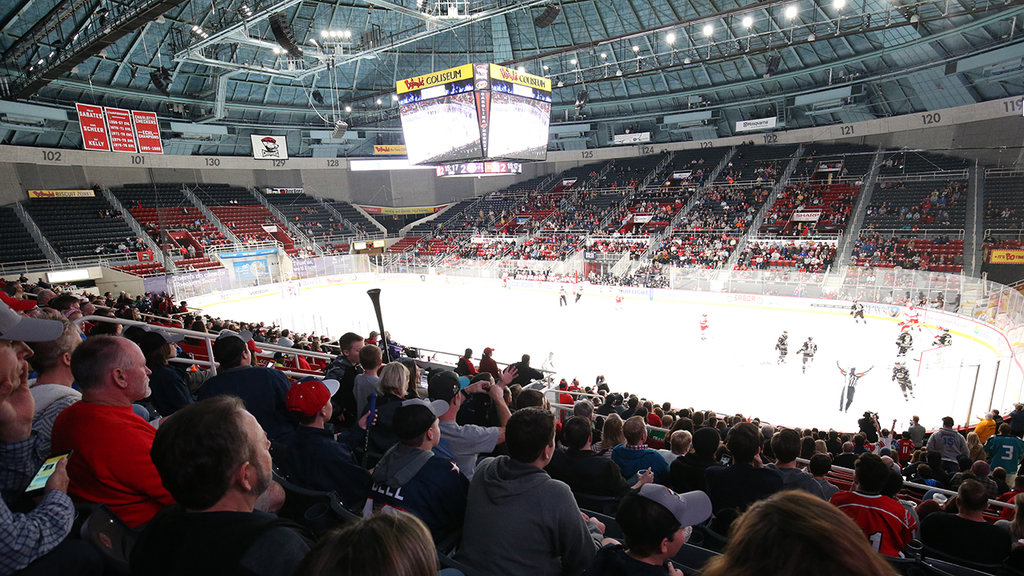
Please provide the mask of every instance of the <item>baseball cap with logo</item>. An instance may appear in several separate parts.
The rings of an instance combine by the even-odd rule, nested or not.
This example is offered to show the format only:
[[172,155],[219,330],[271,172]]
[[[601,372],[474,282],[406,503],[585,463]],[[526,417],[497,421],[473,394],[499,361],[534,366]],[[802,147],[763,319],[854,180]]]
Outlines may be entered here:
[[59,337],[63,331],[63,324],[58,321],[26,317],[19,315],[5,303],[0,302],[0,339],[4,340],[28,342],[40,342],[53,340]]
[[305,377],[290,388],[286,396],[286,406],[289,411],[297,411],[308,417],[317,414],[330,400],[340,387],[340,383],[333,379],[326,379],[322,380],[314,377]]
[[456,375],[453,371],[447,370],[436,373],[429,378],[428,385],[428,395],[431,400],[441,400],[450,403],[461,390],[469,386],[470,382],[468,378]]
[[423,434],[430,429],[434,422],[448,411],[450,405],[446,402],[441,400],[428,401],[417,398],[407,400],[394,412],[392,423],[392,429],[400,440],[407,440],[415,438]]
[[694,491],[678,494],[665,486],[656,484],[646,484],[639,490],[639,496],[649,499],[661,505],[669,511],[683,527],[692,526],[699,524],[708,519],[712,512],[712,506],[709,497],[702,491]]

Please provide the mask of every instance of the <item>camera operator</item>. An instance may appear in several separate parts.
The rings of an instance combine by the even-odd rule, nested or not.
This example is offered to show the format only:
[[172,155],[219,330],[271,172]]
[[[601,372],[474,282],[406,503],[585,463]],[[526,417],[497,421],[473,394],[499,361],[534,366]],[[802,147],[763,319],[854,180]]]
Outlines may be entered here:
[[866,441],[869,443],[877,443],[879,439],[878,433],[880,429],[877,413],[866,411],[861,419],[858,420],[860,432],[865,435]]

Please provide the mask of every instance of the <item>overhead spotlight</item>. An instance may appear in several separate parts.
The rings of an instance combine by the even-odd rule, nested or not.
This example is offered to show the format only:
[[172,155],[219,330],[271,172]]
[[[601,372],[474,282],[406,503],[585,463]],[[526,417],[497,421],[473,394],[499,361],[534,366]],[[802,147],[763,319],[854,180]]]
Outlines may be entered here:
[[668,33],[666,37],[666,42],[669,44],[673,44],[676,40],[676,35],[673,33]]
[[517,72],[520,73],[526,73],[526,69],[524,66],[520,66],[518,67],[517,68]]
[[376,98],[376,103],[378,106],[382,105],[382,100],[378,98],[377,100]]
[[640,51],[640,47],[636,45],[633,45],[632,48],[631,48],[634,53],[638,53]]
[[744,28],[748,28],[752,27],[753,23],[753,19],[752,17],[748,15],[749,16],[744,16],[742,20],[742,24]]
[[574,66],[577,65],[578,61],[574,58],[575,59],[570,59],[570,64]]
[[687,57],[684,58],[683,62],[686,66],[687,65],[691,64],[691,58],[687,56]]
[[322,38],[327,38],[329,35],[329,31],[325,30],[321,30],[320,34]]
[[703,33],[705,37],[710,37],[713,35],[714,31],[714,26],[711,24],[706,24],[703,28]]
[[543,65],[542,68],[544,71],[548,71],[549,70],[549,66],[545,65]]
[[319,90],[314,90],[311,94],[312,99],[318,104],[322,106],[325,105],[325,100],[322,94]]
[[833,5],[837,10],[841,10],[845,5],[846,4],[846,0],[834,0]]
[[607,58],[607,54],[603,52],[600,54],[600,58],[605,59]]
[[169,87],[172,82],[172,77],[170,71],[165,67],[161,67],[150,73],[150,78],[153,85],[158,91],[166,96],[170,96]]
[[623,74],[621,69],[617,69],[615,74],[617,78],[618,77],[621,77],[622,75]]
[[534,23],[537,28],[545,28],[554,23],[560,12],[559,6],[551,4],[546,7],[544,11],[534,19]]
[[345,105],[344,110],[346,113],[350,113],[352,110],[351,106],[346,106]]
[[806,41],[813,42],[816,40],[816,36],[813,32],[809,34]]
[[332,134],[332,138],[337,139],[341,139],[348,129],[349,125],[343,120],[338,120],[335,124],[334,130]]
[[296,42],[295,37],[290,24],[287,20],[287,15],[283,12],[279,12],[272,15],[268,18],[272,34],[277,42],[283,49],[294,57],[301,57],[302,53],[301,49]]
[[396,94],[392,94],[391,96],[391,100],[394,101],[398,101],[399,99],[398,95]]
[[798,10],[795,5],[790,5],[785,8],[785,15],[787,19],[792,19],[797,16]]

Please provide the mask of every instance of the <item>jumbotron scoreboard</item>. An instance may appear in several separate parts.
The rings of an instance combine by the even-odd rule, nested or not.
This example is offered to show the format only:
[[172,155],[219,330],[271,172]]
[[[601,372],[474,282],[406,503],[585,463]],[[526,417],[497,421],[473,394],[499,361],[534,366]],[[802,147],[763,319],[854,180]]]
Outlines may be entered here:
[[468,64],[462,66],[398,81],[396,85],[404,136],[410,164],[431,165],[459,162],[499,160],[518,160],[537,161],[546,159],[551,106],[551,80],[492,64]]

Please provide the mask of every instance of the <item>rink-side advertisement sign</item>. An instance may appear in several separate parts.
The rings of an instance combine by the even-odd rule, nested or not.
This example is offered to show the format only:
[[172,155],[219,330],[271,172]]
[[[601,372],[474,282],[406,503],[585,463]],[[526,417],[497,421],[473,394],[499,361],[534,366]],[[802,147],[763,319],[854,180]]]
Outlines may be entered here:
[[75,103],[85,150],[129,153],[133,154],[142,153],[162,154],[163,150],[156,113],[97,106]]
[[994,249],[989,251],[989,262],[995,264],[1024,264],[1024,250],[1000,249]]
[[473,64],[468,64],[461,66],[418,76],[396,82],[396,90],[397,94],[402,94],[434,86],[443,85],[451,82],[470,79],[473,77]]
[[90,189],[84,189],[80,190],[28,190],[28,198],[61,198],[84,197],[95,197],[94,191]]
[[359,207],[369,214],[399,215],[431,214],[441,210],[448,206],[448,204],[441,204],[443,205],[431,206],[407,207],[389,207],[360,205]]

